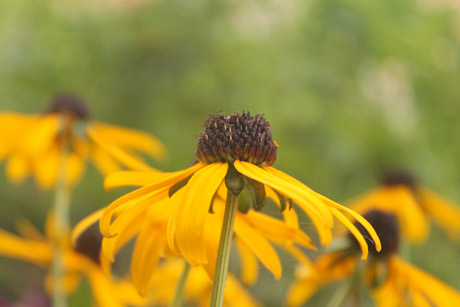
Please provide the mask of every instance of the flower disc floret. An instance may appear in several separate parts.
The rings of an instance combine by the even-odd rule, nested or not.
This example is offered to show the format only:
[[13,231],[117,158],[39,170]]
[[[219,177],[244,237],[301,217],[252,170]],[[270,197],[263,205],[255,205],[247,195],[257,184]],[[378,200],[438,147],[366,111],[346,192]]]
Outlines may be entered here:
[[208,164],[218,162],[232,162],[236,160],[249,162],[259,166],[268,166],[273,164],[277,156],[277,144],[273,140],[269,122],[260,113],[252,117],[249,112],[244,113],[236,113],[229,116],[222,114],[215,114],[209,117],[204,126],[204,131],[200,134],[196,154],[197,159]]
[[49,113],[66,113],[71,115],[79,119],[83,120],[87,120],[89,117],[89,112],[84,101],[80,98],[76,96],[69,94],[60,94],[55,97],[53,101],[49,110]]

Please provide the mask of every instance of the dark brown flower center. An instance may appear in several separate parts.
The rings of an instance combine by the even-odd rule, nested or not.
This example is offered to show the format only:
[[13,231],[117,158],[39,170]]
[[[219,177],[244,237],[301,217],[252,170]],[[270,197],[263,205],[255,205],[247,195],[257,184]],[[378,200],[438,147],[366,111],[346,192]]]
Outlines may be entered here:
[[417,181],[415,177],[409,172],[402,170],[393,170],[395,171],[390,171],[383,174],[382,179],[382,183],[386,186],[392,186],[403,185],[413,190],[415,190],[417,186]]
[[[399,226],[398,221],[393,214],[384,212],[379,210],[371,210],[364,214],[363,216],[373,227],[380,239],[382,245],[382,249],[379,253],[372,247],[375,245],[371,237],[365,228],[361,224],[356,222],[354,223],[365,239],[369,247],[369,254],[376,257],[386,257],[397,252],[400,239]],[[359,248],[358,242],[353,235],[349,232],[348,237],[351,241],[353,245]]]
[[87,120],[89,116],[88,110],[83,100],[75,95],[67,94],[60,94],[55,97],[53,101],[49,110],[49,113],[66,113],[71,115],[79,119],[83,120]]
[[245,161],[258,165],[271,165],[276,160],[277,154],[277,145],[273,140],[269,122],[261,115],[252,116],[248,113],[243,112],[242,114],[236,113],[229,116],[222,114],[215,114],[209,117],[204,126],[204,131],[200,133],[196,154],[197,159],[202,162],[209,163],[220,162],[232,162],[236,160]]
[[93,226],[88,229],[80,236],[75,244],[74,249],[79,253],[84,255],[92,260],[96,263],[100,263],[100,253],[102,241],[102,236],[98,230],[98,229]]

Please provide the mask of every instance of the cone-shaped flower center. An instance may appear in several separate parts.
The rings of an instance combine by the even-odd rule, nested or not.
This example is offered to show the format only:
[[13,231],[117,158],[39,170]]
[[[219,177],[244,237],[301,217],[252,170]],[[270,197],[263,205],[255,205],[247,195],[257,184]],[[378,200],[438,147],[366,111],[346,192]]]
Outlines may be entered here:
[[[379,252],[372,248],[369,249],[371,255],[378,257],[387,257],[397,252],[400,240],[399,227],[398,221],[393,214],[384,212],[379,210],[370,210],[362,216],[372,225],[380,239],[382,246],[382,250]],[[366,229],[359,223],[355,222],[354,224],[362,234],[369,246],[375,245]],[[347,237],[351,240],[353,245],[359,246],[354,236],[350,233]]]
[[415,190],[417,186],[417,181],[415,177],[409,172],[402,170],[395,170],[397,171],[392,171],[385,173],[382,177],[382,183],[386,186],[392,186],[403,185],[408,187],[413,190]]
[[89,113],[87,108],[83,100],[76,96],[68,94],[60,94],[62,95],[57,95],[53,101],[49,110],[49,113],[66,113],[71,115],[79,119],[84,120],[88,119]]
[[273,140],[269,122],[261,115],[252,116],[248,113],[243,112],[242,114],[236,113],[229,116],[221,114],[215,114],[209,117],[204,126],[204,131],[200,133],[196,154],[197,159],[202,162],[209,163],[220,162],[232,162],[236,160],[245,161],[258,165],[271,165],[276,160],[277,154],[277,145]]

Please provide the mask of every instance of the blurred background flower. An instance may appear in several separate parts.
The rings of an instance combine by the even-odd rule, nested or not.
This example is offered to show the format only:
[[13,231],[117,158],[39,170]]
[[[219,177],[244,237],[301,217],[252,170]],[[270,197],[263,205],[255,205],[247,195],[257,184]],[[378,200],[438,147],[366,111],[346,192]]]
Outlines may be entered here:
[[[277,166],[322,194],[340,202],[378,186],[378,174],[389,168],[403,167],[414,171],[423,185],[455,203],[460,203],[460,143],[459,132],[460,36],[459,10],[454,1],[410,0],[368,1],[364,0],[258,1],[222,1],[218,3],[205,1],[134,1],[135,5],[106,6],[107,1],[44,1],[2,0],[0,7],[0,109],[28,113],[39,113],[46,109],[50,98],[61,92],[78,92],[90,102],[91,115],[101,121],[134,128],[157,136],[170,151],[170,159],[160,169],[167,171],[186,168],[192,161],[202,123],[210,113],[221,111],[229,114],[243,110],[264,114],[269,120],[283,153],[276,162]],[[9,184],[2,169],[0,173],[0,227],[12,231],[15,218],[24,216],[40,227],[44,222],[51,195],[43,196],[30,180],[20,187]],[[410,260],[414,265],[436,275],[450,285],[460,285],[460,267],[448,265],[459,261],[460,246],[449,241],[434,224],[425,245],[411,247]],[[73,202],[73,222],[108,204],[126,191],[103,192],[101,176],[90,167],[84,181],[76,187]],[[259,281],[250,289],[264,306],[280,306],[291,280],[295,262],[288,254],[279,250],[284,276],[276,282],[262,266]],[[38,276],[36,269],[1,257],[0,295],[12,300],[26,293],[21,275]],[[89,297],[89,287],[82,284],[70,302],[76,306],[85,305]],[[313,306],[322,306],[334,290],[334,285],[309,303]],[[301,226],[308,234],[312,223],[300,215]],[[32,276],[26,284],[41,286]],[[231,263],[229,271],[238,271],[238,263]],[[434,262],[429,255],[434,252],[438,260]],[[273,204],[273,215],[279,214]]]

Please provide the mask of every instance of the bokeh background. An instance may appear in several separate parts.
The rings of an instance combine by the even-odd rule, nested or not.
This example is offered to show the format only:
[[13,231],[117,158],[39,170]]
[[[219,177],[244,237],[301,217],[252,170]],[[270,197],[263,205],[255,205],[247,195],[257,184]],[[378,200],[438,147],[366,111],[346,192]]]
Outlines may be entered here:
[[[87,101],[93,119],[140,129],[155,135],[169,148],[169,159],[163,163],[151,162],[161,170],[178,170],[192,163],[198,134],[207,115],[220,111],[227,113],[246,111],[264,114],[271,123],[275,139],[280,146],[276,167],[300,179],[319,192],[341,202],[378,185],[380,172],[400,167],[411,170],[424,185],[460,204],[460,6],[456,0],[232,0],[213,1],[201,0],[1,0],[0,5],[0,109],[29,113],[44,112],[54,94],[65,92],[77,93]],[[6,180],[3,163],[0,167],[0,227],[13,232],[16,220],[24,216],[42,229],[54,193],[40,191],[31,180],[17,187]],[[453,243],[434,225],[427,245],[411,247],[409,256],[412,262],[460,290],[460,243]],[[15,300],[42,288],[43,271],[0,256],[0,296]],[[101,177],[90,165],[83,182],[75,190],[72,208],[72,223],[120,196],[124,191],[104,192]],[[262,268],[261,280],[251,289],[265,306],[282,306],[287,287],[292,279],[295,261],[283,254],[284,268],[283,278],[278,282]],[[84,283],[71,300],[72,307],[89,305],[89,289]],[[326,288],[310,306],[323,306],[335,285]]]

